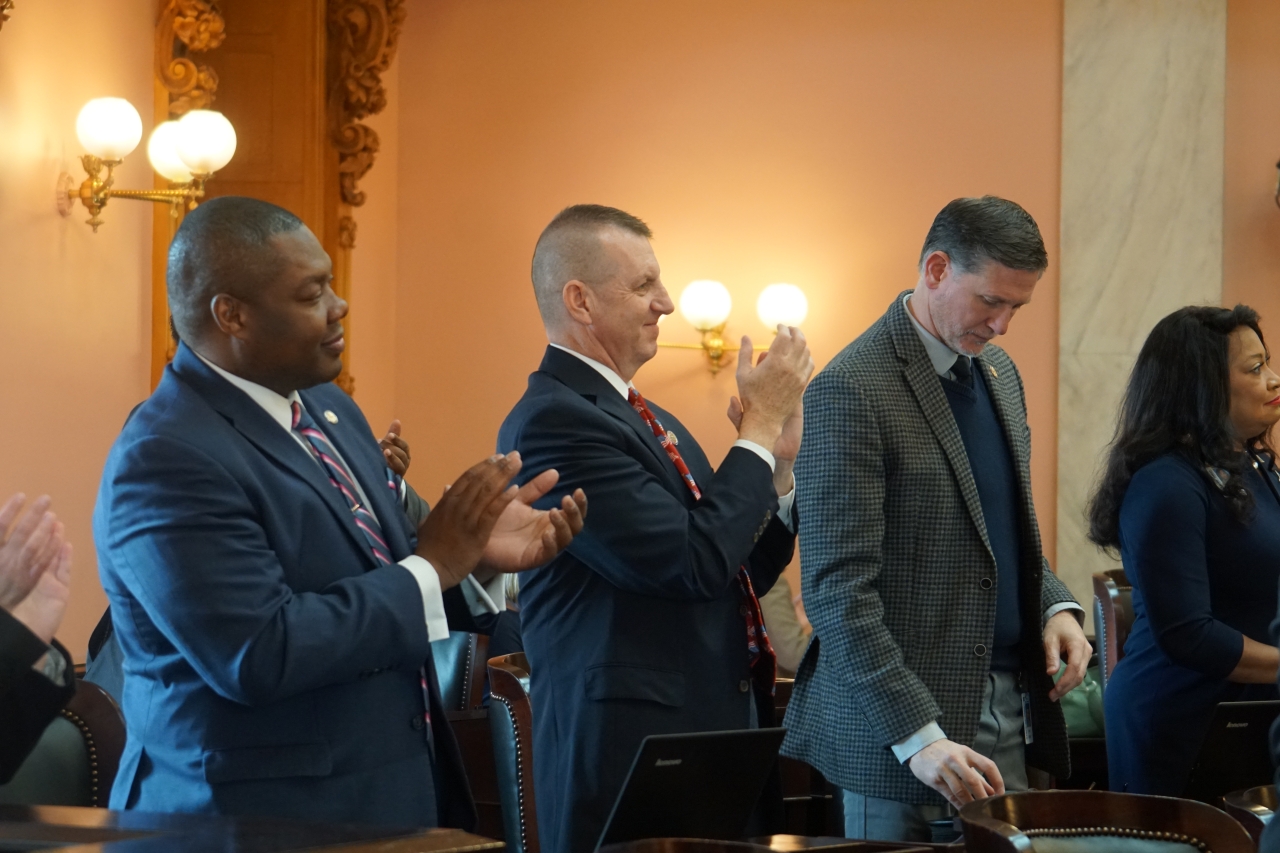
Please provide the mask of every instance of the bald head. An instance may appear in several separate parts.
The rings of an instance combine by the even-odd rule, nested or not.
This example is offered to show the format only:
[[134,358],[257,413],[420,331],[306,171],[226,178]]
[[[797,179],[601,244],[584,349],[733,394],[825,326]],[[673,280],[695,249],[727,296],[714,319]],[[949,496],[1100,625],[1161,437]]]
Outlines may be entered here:
[[301,220],[289,211],[264,201],[246,197],[227,196],[207,200],[187,215],[170,245],[166,277],[168,299],[174,327],[181,339],[190,343],[198,340],[212,323],[210,303],[221,292],[247,301],[278,272],[282,256],[270,243],[275,236],[296,231],[304,226]]
[[615,264],[602,245],[601,234],[609,229],[617,229],[648,239],[652,239],[652,232],[641,219],[618,209],[600,205],[582,204],[565,208],[545,228],[536,245],[532,266],[532,278],[538,306],[545,326],[550,330],[562,328],[568,318],[562,296],[565,284],[576,280],[595,288],[613,277]]

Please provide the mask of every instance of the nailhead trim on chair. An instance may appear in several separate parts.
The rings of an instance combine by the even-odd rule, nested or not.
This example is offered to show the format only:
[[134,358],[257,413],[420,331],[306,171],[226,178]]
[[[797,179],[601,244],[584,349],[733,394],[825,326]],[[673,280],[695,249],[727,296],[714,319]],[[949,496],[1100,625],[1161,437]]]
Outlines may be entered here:
[[91,802],[94,807],[105,807],[100,801],[98,784],[99,776],[96,745],[90,729],[83,719],[73,712],[63,708],[61,714],[78,728],[84,738],[89,758],[89,763],[91,786]]
[[506,698],[491,691],[491,698],[499,701],[505,706],[512,721],[512,730],[515,743],[516,776],[517,788],[517,812],[520,824],[521,840],[521,849],[527,853],[529,848],[527,838],[527,829],[524,810],[525,794],[523,787],[523,774],[521,742],[518,727],[515,723],[516,717],[513,704]]
[[1181,843],[1195,847],[1204,853],[1212,853],[1207,844],[1192,836],[1180,833],[1121,827],[1083,827],[1079,828],[1061,828],[1019,829],[1021,833],[1029,837],[1044,836],[1067,837],[1090,836],[1098,835],[1127,837],[1148,840],[1156,840]]
[[471,695],[473,688],[473,662],[475,643],[474,637],[468,637],[467,647],[464,662],[464,671],[460,703],[460,710],[470,710]]

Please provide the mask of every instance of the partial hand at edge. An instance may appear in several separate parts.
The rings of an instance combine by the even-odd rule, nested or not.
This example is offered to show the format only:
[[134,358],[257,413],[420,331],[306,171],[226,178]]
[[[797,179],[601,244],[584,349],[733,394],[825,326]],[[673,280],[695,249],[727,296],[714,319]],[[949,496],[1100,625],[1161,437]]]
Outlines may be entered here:
[[[12,611],[13,617],[21,622],[47,645],[52,641],[64,618],[70,595],[72,548],[71,543],[62,543],[54,559],[48,562],[33,589]],[[61,542],[61,523],[58,523],[59,542]]]
[[1067,667],[1048,696],[1055,703],[1084,680],[1087,665],[1093,651],[1073,611],[1063,610],[1051,617],[1046,624],[1043,634],[1047,674],[1054,675],[1060,670],[1062,658],[1066,659]]
[[1004,783],[995,762],[968,747],[945,738],[928,745],[907,760],[908,767],[920,781],[942,794],[957,809],[972,801],[1004,793]]
[[10,612],[23,601],[37,584],[45,571],[53,565],[63,544],[62,527],[53,513],[49,511],[52,499],[46,495],[36,499],[19,518],[26,500],[25,494],[19,493],[9,498],[0,510],[0,608]]
[[397,419],[393,419],[386,435],[379,443],[388,467],[397,475],[403,478],[406,474],[411,461],[409,445],[400,435],[402,427],[401,422]]

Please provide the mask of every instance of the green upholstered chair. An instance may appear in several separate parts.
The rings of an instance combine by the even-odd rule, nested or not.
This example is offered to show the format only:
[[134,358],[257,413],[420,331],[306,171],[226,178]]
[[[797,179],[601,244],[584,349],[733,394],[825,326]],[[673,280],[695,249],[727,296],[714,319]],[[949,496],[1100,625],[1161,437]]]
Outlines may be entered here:
[[25,805],[57,805],[106,807],[125,741],[124,717],[114,699],[98,685],[78,679],[76,693],[65,709],[49,725],[33,750],[9,783],[0,787],[0,804]]
[[1205,804],[1182,799],[1096,791],[1033,791],[996,796],[971,803],[960,810],[967,853],[1150,853],[1255,853],[1254,842],[1240,824],[1223,812]]
[[502,809],[504,833],[508,853],[540,853],[533,776],[532,711],[529,696],[529,663],[523,652],[489,659],[488,664],[491,696],[489,713],[493,742],[496,775]]

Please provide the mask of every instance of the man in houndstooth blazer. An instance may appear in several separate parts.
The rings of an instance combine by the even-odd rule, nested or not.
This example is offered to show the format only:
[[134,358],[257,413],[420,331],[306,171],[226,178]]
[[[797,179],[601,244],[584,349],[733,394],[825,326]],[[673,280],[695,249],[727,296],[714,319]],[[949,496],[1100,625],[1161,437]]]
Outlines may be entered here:
[[[1016,309],[1027,302],[1048,261],[1034,220],[1013,202],[988,197],[953,201],[939,214],[924,245],[917,288],[896,298],[881,318],[830,362],[806,390],[804,435],[796,468],[803,597],[815,634],[798,672],[787,715],[783,753],[809,762],[846,791],[846,834],[852,837],[929,841],[928,820],[947,817],[946,807],[1026,785],[1025,761],[1064,778],[1070,771],[1064,720],[1056,699],[1080,682],[1091,651],[1080,626],[1082,611],[1043,558],[1029,475],[1030,440],[1022,381],[1009,355],[987,341],[1005,332]],[[982,398],[987,418],[974,420],[965,404]],[[1065,657],[1068,667],[1055,687],[1049,675]],[[1023,708],[1029,708],[1031,726],[1023,727]]]

